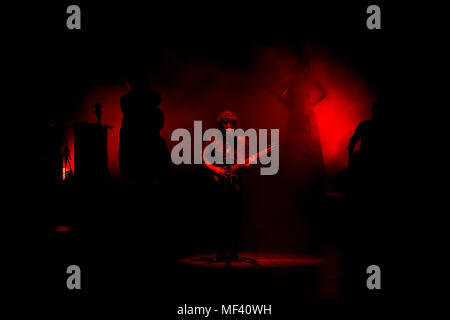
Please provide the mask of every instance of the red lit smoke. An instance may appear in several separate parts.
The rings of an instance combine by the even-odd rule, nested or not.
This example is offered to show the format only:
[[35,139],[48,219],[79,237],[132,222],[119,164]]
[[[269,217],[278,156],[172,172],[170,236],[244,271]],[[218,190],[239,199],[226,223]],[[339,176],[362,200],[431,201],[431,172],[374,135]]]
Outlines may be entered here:
[[[204,130],[216,126],[217,115],[225,109],[230,109],[238,114],[242,128],[280,129],[280,170],[278,176],[259,176],[259,170],[248,169],[244,183],[245,214],[244,219],[243,242],[246,250],[285,252],[303,252],[308,249],[310,236],[309,220],[313,207],[308,189],[314,181],[308,174],[318,168],[325,171],[326,188],[331,191],[335,175],[347,166],[347,144],[357,124],[371,116],[371,106],[375,100],[374,94],[358,71],[334,58],[329,52],[309,47],[309,76],[315,78],[327,91],[327,96],[318,104],[308,111],[314,130],[311,141],[307,139],[291,140],[297,143],[284,150],[289,111],[287,107],[278,100],[276,93],[280,94],[287,88],[283,87],[293,75],[295,64],[306,64],[291,51],[278,48],[261,49],[255,56],[252,63],[244,69],[224,67],[216,62],[182,59],[173,54],[171,62],[166,59],[163,72],[151,78],[151,85],[162,97],[161,108],[165,117],[165,126],[161,133],[166,140],[170,151],[174,144],[170,140],[172,131],[178,128],[187,128],[193,136],[193,121],[202,120]],[[96,122],[92,107],[96,102],[103,105],[102,123],[114,127],[108,134],[108,164],[111,175],[118,180],[120,176],[118,163],[119,133],[122,117],[119,100],[128,91],[124,81],[112,85],[99,85],[86,95],[72,117],[74,121]],[[321,145],[320,161],[313,161],[297,153],[309,147],[301,144]],[[191,165],[176,169],[187,170],[194,180],[199,166]],[[69,131],[68,137],[70,147],[73,151],[73,137]],[[145,169],[145,158],[141,163]],[[312,89],[311,96],[316,94]]]
[[[262,49],[255,58],[254,63],[245,70],[233,70],[220,66],[215,62],[183,61],[175,58],[165,66],[166,73],[176,74],[170,84],[161,76],[152,79],[152,87],[162,95],[162,102],[160,106],[165,116],[165,127],[161,133],[166,140],[170,150],[173,144],[170,140],[171,132],[177,128],[192,129],[194,120],[202,120],[204,130],[214,126],[217,115],[227,107],[239,114],[242,128],[279,128],[281,137],[285,131],[288,111],[269,90],[282,90],[283,78],[288,77],[297,58],[289,50],[274,48]],[[356,70],[335,60],[325,51],[316,49],[309,55],[312,74],[328,91],[327,97],[313,108],[316,116],[325,167],[328,177],[334,177],[338,171],[347,166],[347,145],[349,138],[360,121],[370,118],[370,110],[375,98],[371,90]],[[96,102],[103,105],[102,123],[113,126],[108,135],[108,164],[111,175],[116,178],[120,176],[118,164],[119,133],[122,116],[119,101],[120,97],[127,92],[125,81],[112,85],[99,85],[86,95],[72,117],[72,121],[83,121],[96,122],[92,107]],[[73,134],[69,128],[68,136],[69,144],[73,154]]]

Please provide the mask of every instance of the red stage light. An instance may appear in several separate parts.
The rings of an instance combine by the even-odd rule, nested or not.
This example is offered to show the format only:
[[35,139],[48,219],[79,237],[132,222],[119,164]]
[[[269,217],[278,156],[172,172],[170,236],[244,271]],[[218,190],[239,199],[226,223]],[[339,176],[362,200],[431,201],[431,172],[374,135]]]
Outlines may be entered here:
[[64,232],[71,231],[71,227],[69,226],[56,226],[56,231],[60,232]]

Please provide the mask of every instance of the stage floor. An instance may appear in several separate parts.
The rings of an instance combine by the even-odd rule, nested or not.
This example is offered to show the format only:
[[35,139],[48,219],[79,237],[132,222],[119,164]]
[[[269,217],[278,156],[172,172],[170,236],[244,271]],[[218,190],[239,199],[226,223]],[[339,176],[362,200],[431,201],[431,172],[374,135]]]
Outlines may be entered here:
[[[230,262],[229,266],[239,268],[282,268],[297,267],[319,265],[323,263],[323,259],[311,256],[294,254],[266,253],[244,252],[239,253],[239,258],[248,258],[256,260],[257,264],[245,262]],[[179,262],[200,267],[215,268],[221,268],[227,266],[226,262],[217,262],[211,263],[215,256],[215,254],[199,254],[180,259]]]

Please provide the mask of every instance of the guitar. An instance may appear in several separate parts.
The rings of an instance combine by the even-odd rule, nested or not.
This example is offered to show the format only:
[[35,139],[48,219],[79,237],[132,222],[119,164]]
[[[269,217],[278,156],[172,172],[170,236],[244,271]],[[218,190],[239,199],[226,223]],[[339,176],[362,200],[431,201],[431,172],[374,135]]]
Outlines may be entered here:
[[275,150],[279,147],[276,145],[269,145],[269,147],[263,150],[258,152],[251,156],[245,159],[245,163],[239,164],[228,165],[223,167],[224,173],[219,173],[213,172],[213,178],[217,183],[226,187],[233,186],[236,181],[239,177],[236,171],[250,163],[256,160],[261,156],[267,154],[271,151]]

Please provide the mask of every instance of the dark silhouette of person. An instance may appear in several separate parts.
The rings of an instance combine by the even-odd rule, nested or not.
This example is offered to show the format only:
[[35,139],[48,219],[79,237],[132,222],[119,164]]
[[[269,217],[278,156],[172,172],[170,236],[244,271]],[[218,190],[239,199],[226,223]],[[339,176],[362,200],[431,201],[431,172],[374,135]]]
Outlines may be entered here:
[[[238,246],[240,235],[240,226],[242,214],[242,173],[236,171],[231,182],[228,170],[230,166],[226,164],[226,155],[231,152],[230,147],[225,144],[226,130],[231,129],[236,129],[239,123],[237,115],[230,110],[226,110],[218,116],[217,124],[222,133],[224,142],[217,141],[219,155],[213,154],[223,159],[223,164],[211,163],[205,159],[205,164],[212,172],[215,178],[211,190],[213,205],[214,206],[216,243],[215,243],[217,250],[216,262],[227,261],[239,261],[238,250]],[[240,138],[245,145],[245,159],[248,159],[248,146],[245,137],[234,137],[234,153],[232,156],[236,165],[238,156],[238,152],[237,143]]]
[[127,77],[127,84],[129,88],[129,92],[121,97],[120,101],[123,117],[120,133],[119,150],[119,163],[123,182],[133,184],[160,184],[165,177],[170,159],[169,152],[165,140],[161,137],[159,132],[164,126],[164,116],[159,106],[161,102],[161,96],[151,88],[149,86],[147,76],[140,74],[137,74]]
[[[344,289],[345,294],[357,294],[367,292],[366,287],[360,285],[360,278],[355,276],[359,270],[363,270],[374,261],[383,264],[386,251],[383,242],[386,238],[386,226],[390,224],[390,211],[386,209],[386,201],[388,185],[392,179],[388,169],[393,165],[392,158],[388,149],[389,142],[392,141],[391,120],[387,115],[386,104],[382,101],[376,101],[372,107],[372,118],[359,123],[348,143],[349,165],[344,176],[344,192],[348,200],[348,211],[345,218],[349,227],[345,232],[346,236],[346,249],[344,255],[344,263],[346,267],[344,271],[344,276],[347,280]],[[360,141],[360,149],[355,152],[356,145]]]
[[[301,177],[302,180],[309,183],[313,183],[318,181],[323,182],[324,168],[324,163],[317,121],[313,107],[320,103],[327,95],[327,90],[320,82],[315,79],[312,73],[311,66],[308,55],[303,53],[302,60],[295,63],[291,76],[285,87],[278,98],[288,109],[288,118],[285,142],[287,159],[286,163],[289,164],[290,170],[289,175],[295,180]],[[313,95],[313,90],[317,91],[318,95]]]
[[[384,134],[385,128],[383,112],[384,112],[384,102],[378,101],[372,106],[372,119],[360,122],[357,127],[348,144],[349,169],[353,172],[357,172],[364,173],[376,169],[376,165],[382,152],[384,141]],[[359,140],[360,142],[360,147],[359,151],[355,152],[354,151]]]
[[[277,197],[277,209],[284,213],[277,223],[285,230],[292,230],[294,225],[303,228],[308,222],[318,209],[325,191],[325,167],[317,119],[314,108],[325,99],[328,93],[326,88],[315,78],[306,45],[299,54],[299,57],[292,62],[292,66],[286,70],[275,90],[277,99],[281,102],[288,111],[286,127],[282,128],[281,147],[283,154],[281,160],[283,165],[280,169],[279,178],[281,185],[290,185],[289,189],[284,187]],[[305,244],[307,240],[304,232],[292,232],[281,236],[284,247],[297,251],[307,250]]]

